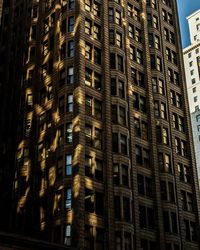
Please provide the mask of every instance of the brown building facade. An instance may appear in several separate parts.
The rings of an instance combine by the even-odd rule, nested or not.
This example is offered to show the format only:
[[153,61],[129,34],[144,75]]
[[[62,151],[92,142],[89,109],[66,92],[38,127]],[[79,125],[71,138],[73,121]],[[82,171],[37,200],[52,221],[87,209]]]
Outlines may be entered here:
[[1,20],[2,10],[3,0],[0,0],[0,26],[1,24]]
[[19,250],[62,250],[74,250],[74,249],[70,247],[66,247],[64,244],[63,246],[56,244],[50,243],[45,241],[41,241],[34,239],[26,237],[20,236],[22,235],[4,233],[0,232],[0,249],[3,250],[14,250],[12,249]]
[[[184,75],[176,1],[172,0],[117,0],[113,1],[103,0],[63,0],[27,1],[19,0],[10,2],[4,10],[1,41],[2,45],[1,53],[6,63],[1,66],[2,79],[1,94],[3,108],[1,112],[2,167],[1,184],[4,188],[6,176],[14,180],[8,194],[12,194],[12,215],[10,224],[15,232],[48,241],[87,250],[132,250],[178,250],[199,249],[199,194]],[[5,19],[8,12],[10,20]],[[5,35],[10,31],[6,41]]]

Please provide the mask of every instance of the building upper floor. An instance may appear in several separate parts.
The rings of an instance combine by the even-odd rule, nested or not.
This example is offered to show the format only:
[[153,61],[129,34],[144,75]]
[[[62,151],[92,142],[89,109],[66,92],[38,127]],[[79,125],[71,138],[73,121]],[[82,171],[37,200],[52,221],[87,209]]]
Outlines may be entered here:
[[191,113],[198,110],[200,106],[200,41],[199,43],[193,44],[189,46],[183,50],[184,58],[184,64],[185,70],[186,80],[188,95],[190,110]]
[[191,44],[192,44],[196,43],[200,41],[200,10],[197,11],[193,13],[189,16],[187,18],[189,26],[190,38]]

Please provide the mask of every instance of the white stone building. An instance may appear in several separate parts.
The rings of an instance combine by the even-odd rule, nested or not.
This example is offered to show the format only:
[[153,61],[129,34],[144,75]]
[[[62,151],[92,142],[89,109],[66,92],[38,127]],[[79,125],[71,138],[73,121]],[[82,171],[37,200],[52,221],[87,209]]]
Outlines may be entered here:
[[191,44],[183,50],[186,79],[188,94],[189,103],[193,132],[193,136],[195,149],[197,166],[199,179],[200,181],[200,10],[199,10],[187,17],[189,27]]

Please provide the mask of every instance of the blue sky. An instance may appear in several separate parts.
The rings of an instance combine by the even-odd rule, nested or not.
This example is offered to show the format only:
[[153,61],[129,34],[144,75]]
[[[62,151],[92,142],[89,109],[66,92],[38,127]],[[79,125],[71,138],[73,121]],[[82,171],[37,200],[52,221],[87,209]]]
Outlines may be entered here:
[[189,33],[188,24],[186,18],[188,16],[199,9],[200,9],[200,0],[177,0],[178,5],[179,17],[181,32],[182,40],[182,44],[183,48],[189,45],[190,44]]

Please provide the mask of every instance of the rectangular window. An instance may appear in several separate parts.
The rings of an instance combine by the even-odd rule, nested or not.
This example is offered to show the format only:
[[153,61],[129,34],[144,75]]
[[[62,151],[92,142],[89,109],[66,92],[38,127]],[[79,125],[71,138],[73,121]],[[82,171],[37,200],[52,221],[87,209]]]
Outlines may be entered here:
[[160,114],[161,118],[166,119],[167,119],[166,105],[165,103],[161,103],[160,110]]
[[138,64],[143,65],[143,55],[142,51],[141,51],[137,49],[136,52],[136,60]]
[[126,112],[125,108],[120,106],[119,109],[119,123],[124,126],[126,126]]
[[121,26],[121,13],[120,12],[116,10],[115,13],[115,23]]
[[110,8],[109,9],[109,22],[112,23],[114,22],[114,10]]
[[152,48],[154,47],[154,37],[153,33],[149,33],[149,47]]
[[59,113],[60,115],[64,113],[64,108],[65,110],[64,105],[64,96],[63,96],[59,98],[59,102],[58,105],[59,109]]
[[155,218],[154,214],[154,210],[153,208],[145,207],[140,205],[139,208],[139,216],[140,224],[140,228],[154,229],[155,225],[154,216]]
[[185,237],[186,241],[197,241],[197,228],[196,223],[188,220],[184,220],[185,226]]
[[91,0],[85,0],[85,10],[89,11],[90,13],[91,9]]
[[36,19],[38,16],[38,5],[34,5],[32,9],[32,18]]
[[69,84],[73,84],[74,82],[74,70],[73,66],[69,66],[71,67],[68,67],[67,72],[67,83]]
[[73,112],[73,94],[68,94],[67,97],[67,112]]
[[128,16],[131,17],[133,16],[133,4],[132,6],[129,2],[127,6],[128,10]]
[[103,216],[104,212],[104,194],[100,192],[97,192],[96,190],[95,195],[95,210],[97,215]]
[[[131,233],[125,232],[124,233],[124,244],[125,248],[123,249],[130,250],[132,249],[132,238]],[[118,250],[117,247],[116,250]]]
[[71,154],[67,154],[66,156],[65,167],[65,173],[67,176],[72,174],[72,155]]
[[96,24],[94,24],[93,29],[93,35],[94,39],[99,40],[101,39],[101,33],[100,26]]
[[111,109],[112,111],[112,116],[111,114],[112,122],[116,124],[117,124],[118,120],[117,113],[117,105],[112,105]]
[[46,18],[44,21],[44,34],[47,34],[48,33],[50,28],[49,23],[49,18]]
[[156,59],[157,69],[158,71],[162,72],[162,63],[161,58],[157,57]]
[[95,179],[99,181],[103,181],[103,161],[98,159],[95,159],[95,164],[96,162],[95,167]]
[[154,69],[156,69],[156,66],[155,55],[150,55],[151,68]]
[[62,194],[63,190],[59,190],[55,192],[54,207],[54,215],[60,215],[60,213],[62,210]]
[[74,57],[74,41],[68,41],[68,51],[67,54],[68,52],[68,57]]
[[72,193],[72,189],[71,188],[67,188],[65,191],[65,209],[69,210],[70,208],[71,210]]
[[115,54],[114,53],[110,53],[110,68],[112,69],[116,69],[116,61]]
[[85,33],[89,35],[93,34],[92,33],[92,24],[90,20],[86,19],[85,20]]
[[95,99],[94,100],[94,117],[100,120],[102,119],[102,102]]
[[94,141],[94,147],[101,150],[102,148],[102,131],[99,129],[95,128]]
[[87,155],[85,157],[85,175],[89,177],[92,177],[93,176],[92,163],[92,157]]
[[27,108],[31,108],[33,105],[33,95],[32,94],[28,94],[26,99],[27,107]]
[[130,214],[131,213],[130,210],[130,199],[126,197],[123,197],[123,216],[125,221],[129,222],[131,217]]
[[95,202],[94,200],[95,196],[94,191],[86,188],[85,191],[85,211],[92,213],[93,213],[95,208],[94,206],[95,206],[94,202]]
[[123,57],[118,55],[117,54],[117,58],[118,68],[117,66],[118,70],[120,70],[122,73],[124,70],[123,61]]
[[[63,36],[66,32],[67,25],[66,24],[66,19],[64,19],[61,24],[60,31],[61,29],[61,33]],[[47,21],[46,19],[45,26],[45,33],[48,32],[49,26],[48,28],[47,24],[48,26]]]
[[119,149],[118,144],[118,134],[117,133],[113,133],[112,136],[112,146],[113,152],[118,153]]
[[117,86],[116,79],[115,78],[111,78],[111,95],[116,96],[117,94]]
[[100,17],[100,4],[99,3],[94,1],[93,6],[93,12],[94,16]]
[[125,93],[124,82],[120,80],[118,80],[118,85],[119,97],[121,98],[125,98]]
[[158,17],[154,16],[153,16],[152,20],[153,22],[152,23],[154,28],[158,29]]
[[191,177],[189,176],[191,176],[189,167],[184,165],[180,163],[178,163],[177,166],[179,175],[179,179],[184,182],[189,183],[191,182]]
[[140,29],[136,28],[135,27],[134,33],[135,31],[134,37],[135,41],[140,42],[142,42],[142,33]]
[[128,166],[127,166],[123,164],[121,166],[121,171],[122,181],[122,185],[127,186],[129,186],[129,171]]
[[72,143],[73,138],[72,123],[67,123],[66,126],[66,143]]
[[129,37],[134,38],[134,26],[130,24],[129,25],[128,29],[129,31]]
[[113,181],[115,185],[119,185],[120,183],[120,177],[119,164],[114,164],[113,167]]
[[65,84],[65,69],[61,69],[60,71],[60,75],[59,84],[61,86]]
[[122,35],[121,34],[117,32],[116,35],[116,45],[121,48],[122,48]]
[[68,18],[68,32],[73,32],[74,28],[74,16],[72,16]]
[[70,10],[75,8],[75,0],[69,0],[68,5]]
[[98,228],[96,228],[96,249],[102,249],[103,250],[104,248],[104,237],[105,239],[104,234],[104,229]]
[[128,148],[127,143],[127,136],[120,134],[120,139],[121,153],[127,155],[128,150],[127,146]]
[[92,135],[92,127],[89,125],[85,125],[85,135],[86,145],[92,146],[91,145],[93,144]]
[[92,115],[92,97],[91,97],[87,95],[85,97],[85,111],[87,115]]
[[58,141],[57,139],[58,146],[59,146],[63,145],[64,141],[64,127],[62,124],[60,127],[59,125],[58,132]]
[[101,65],[101,50],[95,47],[94,48],[94,63],[100,65]]
[[152,27],[152,17],[150,13],[147,13],[147,18],[148,26],[151,27]]
[[163,144],[168,145],[169,143],[168,130],[165,128],[162,129],[163,140]]
[[114,196],[114,209],[115,219],[120,220],[121,218],[121,207],[120,196]]
[[114,45],[115,43],[115,35],[114,30],[110,30],[109,33],[109,41],[111,45]]
[[71,225],[67,225],[65,226],[64,239],[64,244],[68,246],[72,245],[71,244]]
[[89,60],[92,60],[92,46],[90,44],[86,43],[85,44],[85,58]]
[[94,88],[99,91],[103,90],[102,89],[102,84],[101,82],[102,78],[101,80],[101,75],[98,73],[94,72]]
[[92,86],[92,70],[88,68],[86,68],[85,71],[85,85],[90,86]]
[[43,42],[43,55],[46,56],[48,54],[49,50],[48,44],[48,40],[47,40]]
[[60,54],[60,60],[63,60],[65,58],[66,52],[66,43],[64,43],[61,45]]

